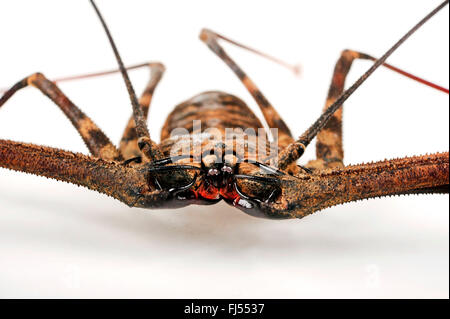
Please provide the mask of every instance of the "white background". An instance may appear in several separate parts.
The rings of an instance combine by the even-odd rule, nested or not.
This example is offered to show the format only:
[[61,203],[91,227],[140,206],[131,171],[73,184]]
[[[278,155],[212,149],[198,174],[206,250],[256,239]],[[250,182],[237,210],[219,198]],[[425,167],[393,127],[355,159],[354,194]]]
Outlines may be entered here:
[[[175,211],[154,211],[131,209],[107,197],[72,185],[0,169],[0,297],[278,297],[291,298],[340,297],[449,297],[449,267],[448,196],[414,196],[372,200],[331,208],[300,220],[274,221],[252,218],[224,204],[208,207],[190,207]],[[235,48],[227,46],[233,56],[253,78],[296,134],[301,134],[321,112],[335,63],[342,49],[351,48],[379,56],[441,1],[430,1],[241,1],[113,1],[97,0],[126,64],[161,60],[168,68],[152,104],[149,124],[152,137],[159,141],[159,133],[166,116],[176,104],[202,91],[219,89],[242,96],[259,116],[256,105],[241,84],[219,59],[198,40],[199,29],[207,27],[293,63],[301,62],[304,71],[300,79],[276,65]],[[105,35],[88,1],[0,1],[0,32],[1,36],[0,87],[8,86],[37,70],[51,78],[108,69],[117,66]],[[404,78],[388,70],[380,69],[346,104],[344,124],[346,164],[448,150],[449,96]],[[26,89],[14,96],[0,111],[0,138],[36,143],[87,153],[82,140],[57,108],[34,89]],[[389,62],[448,88],[449,12],[448,6],[396,52]],[[126,91],[119,75],[103,78],[60,84],[63,91],[102,127],[113,141],[118,141],[130,113]],[[142,91],[149,73],[144,70],[130,74],[138,92]],[[370,62],[357,62],[351,72],[348,84],[370,67]],[[314,157],[314,147],[310,147],[303,161]]]

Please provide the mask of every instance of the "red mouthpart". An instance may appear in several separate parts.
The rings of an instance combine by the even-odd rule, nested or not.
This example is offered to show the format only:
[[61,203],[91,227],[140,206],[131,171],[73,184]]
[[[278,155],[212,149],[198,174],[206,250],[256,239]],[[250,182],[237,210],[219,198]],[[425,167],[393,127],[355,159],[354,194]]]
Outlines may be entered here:
[[234,205],[238,204],[240,197],[235,188],[232,184],[229,184],[225,187],[221,188],[217,188],[210,184],[206,185],[202,184],[198,190],[194,191],[196,198],[200,198],[199,197],[210,200],[217,200],[222,198],[228,201],[232,201]]

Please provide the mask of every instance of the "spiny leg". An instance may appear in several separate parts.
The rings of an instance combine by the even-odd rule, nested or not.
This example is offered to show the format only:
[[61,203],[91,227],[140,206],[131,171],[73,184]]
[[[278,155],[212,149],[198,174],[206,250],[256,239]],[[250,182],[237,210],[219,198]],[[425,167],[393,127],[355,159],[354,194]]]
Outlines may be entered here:
[[305,177],[300,175],[288,183],[283,189],[283,199],[278,202],[265,204],[263,208],[269,217],[278,218],[301,218],[320,210],[340,204],[373,198],[396,195],[423,194],[449,194],[449,152],[428,155],[403,158],[373,163],[348,166],[344,168],[320,171],[316,174]]
[[[161,79],[165,70],[164,66],[159,63],[150,63],[146,65],[150,68],[150,79],[139,100],[139,104],[143,112],[145,118],[147,118],[151,101],[153,96],[154,91]],[[136,127],[133,115],[129,121],[126,128],[122,138],[120,144],[119,148],[122,155],[125,159],[128,159],[142,156],[142,153],[139,148],[138,143],[138,136],[136,131]]]
[[[314,168],[337,167],[344,167],[343,160],[344,156],[342,136],[342,126],[343,106],[341,106],[332,116],[327,124],[317,135],[316,148],[316,152],[317,160],[312,161],[307,165]],[[357,59],[362,59],[376,61],[376,58],[364,53],[351,50],[344,50],[336,64],[324,109],[324,112],[335,102],[344,91],[345,81],[353,63]],[[444,92],[448,93],[448,90],[442,87],[411,74],[384,62],[383,66],[393,71],[426,85]]]
[[36,73],[18,82],[0,98],[0,107],[19,90],[28,86],[32,86],[38,89],[58,106],[69,119],[77,130],[92,154],[97,157],[108,160],[121,160],[122,158],[119,152],[97,125],[79,109],[76,105],[72,103],[56,85],[40,73]]
[[92,190],[109,195],[131,206],[138,200],[141,193],[147,190],[147,184],[145,175],[137,174],[131,167],[127,167],[116,162],[104,161],[100,159],[65,151],[59,149],[16,142],[0,140],[0,167],[32,174],[67,182],[86,187]]
[[254,83],[247,75],[229,56],[218,42],[219,39],[229,42],[242,48],[246,49],[270,59],[291,69],[298,71],[295,67],[290,66],[283,62],[240,44],[214,32],[207,29],[203,29],[200,35],[200,39],[207,44],[210,49],[222,60],[228,65],[241,81],[253,97],[259,106],[269,127],[278,129],[278,143],[280,148],[283,148],[293,142],[294,140],[289,129],[278,113]]

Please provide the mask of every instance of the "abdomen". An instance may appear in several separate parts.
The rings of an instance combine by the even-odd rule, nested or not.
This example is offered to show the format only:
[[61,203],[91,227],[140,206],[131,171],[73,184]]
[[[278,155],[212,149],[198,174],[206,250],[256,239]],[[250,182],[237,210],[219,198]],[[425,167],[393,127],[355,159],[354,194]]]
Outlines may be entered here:
[[[169,157],[175,143],[187,143],[179,141],[195,138],[202,140],[200,141],[204,149],[207,143],[211,145],[226,141],[225,140],[227,129],[237,130],[252,134],[253,131],[256,136],[260,135],[263,125],[256,116],[242,100],[237,97],[226,93],[214,91],[202,93],[178,105],[169,115],[162,129],[161,136],[161,143],[162,151]],[[208,135],[207,132],[213,133],[217,133],[219,137]],[[265,139],[264,145],[259,145],[265,148],[269,147]],[[251,145],[250,148],[254,149],[252,152],[256,151],[256,145]],[[246,149],[245,153],[248,153],[248,141],[246,140]]]
[[244,130],[250,128],[257,130],[263,127],[260,121],[242,100],[232,95],[221,92],[205,92],[193,97],[185,102],[178,105],[175,108],[169,115],[162,130],[161,137],[162,141],[170,137],[172,132],[176,129],[186,129],[189,133],[193,133],[193,127],[194,121],[201,121],[202,130],[210,128],[214,128],[225,131],[226,128],[241,128]]

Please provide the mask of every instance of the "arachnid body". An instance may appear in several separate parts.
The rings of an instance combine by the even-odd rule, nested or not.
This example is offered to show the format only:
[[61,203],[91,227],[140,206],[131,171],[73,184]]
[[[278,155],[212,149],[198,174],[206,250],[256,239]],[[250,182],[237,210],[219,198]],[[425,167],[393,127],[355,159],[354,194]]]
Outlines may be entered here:
[[[220,45],[220,40],[243,46],[209,30],[202,30],[201,40],[233,70],[258,103],[269,127],[275,129],[278,134],[275,145],[270,144],[266,138],[253,140],[250,131],[258,132],[263,125],[241,99],[223,92],[209,92],[201,94],[177,106],[164,125],[160,144],[154,143],[150,138],[146,124],[146,118],[153,93],[164,71],[164,67],[157,63],[147,64],[151,71],[151,78],[144,93],[138,101],[118,53],[106,27],[133,105],[133,113],[119,147],[115,147],[100,129],[63,94],[54,83],[38,73],[20,81],[4,94],[0,101],[0,107],[17,91],[27,86],[35,86],[59,106],[81,135],[93,156],[86,156],[51,148],[9,141],[0,140],[0,166],[78,184],[111,196],[130,206],[150,208],[163,207],[180,207],[190,204],[213,204],[222,199],[254,216],[273,218],[300,218],[327,207],[360,199],[397,194],[428,193],[449,193],[449,154],[445,153],[353,166],[343,166],[341,105],[381,64],[407,76],[412,76],[385,63],[389,55],[428,19],[448,3],[447,0],[417,25],[379,60],[355,51],[344,51],[336,66],[324,113],[299,139],[295,139],[281,117],[256,86]],[[344,90],[345,77],[355,59],[367,59],[376,61],[369,71],[348,90]],[[302,167],[295,165],[307,146],[317,135],[317,159]],[[242,146],[239,150],[234,137],[227,138],[227,129],[240,129],[245,132]],[[200,121],[202,131],[195,131],[195,121]],[[273,147],[280,152],[273,157]],[[208,135],[202,132],[210,129]]]

